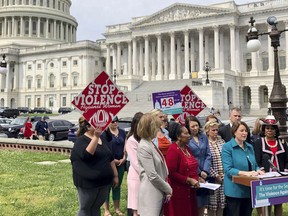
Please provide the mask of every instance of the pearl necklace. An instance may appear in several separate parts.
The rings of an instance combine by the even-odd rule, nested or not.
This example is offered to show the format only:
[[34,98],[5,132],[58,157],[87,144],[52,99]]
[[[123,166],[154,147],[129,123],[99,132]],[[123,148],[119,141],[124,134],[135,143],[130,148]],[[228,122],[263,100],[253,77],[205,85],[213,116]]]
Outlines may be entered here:
[[[274,145],[270,145],[268,142],[267,138],[265,136],[265,141],[268,147],[273,148],[275,148],[278,144],[277,140],[273,140],[275,141],[275,144]],[[271,141],[273,141],[272,139]]]
[[184,150],[180,147],[178,143],[176,143],[177,145],[185,156],[189,158],[191,157],[191,155],[188,150],[184,147],[184,148],[186,152],[184,152]]

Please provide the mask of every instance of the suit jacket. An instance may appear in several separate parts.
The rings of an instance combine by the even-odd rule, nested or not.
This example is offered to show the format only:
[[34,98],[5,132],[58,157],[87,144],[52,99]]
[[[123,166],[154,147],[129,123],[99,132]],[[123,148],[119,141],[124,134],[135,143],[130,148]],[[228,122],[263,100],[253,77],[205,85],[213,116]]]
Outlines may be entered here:
[[158,216],[162,208],[163,200],[165,194],[172,194],[172,189],[167,182],[168,172],[164,157],[154,144],[144,139],[141,139],[137,151],[137,158],[139,163],[140,185],[139,194],[141,194],[138,199],[138,213],[142,216]]
[[[230,141],[233,136],[232,135],[231,128],[230,124],[228,124],[224,126],[219,128],[219,132],[218,133],[225,142],[226,142]],[[247,137],[246,142],[251,143],[250,137],[251,135],[250,136],[250,131],[248,131],[248,133]]]

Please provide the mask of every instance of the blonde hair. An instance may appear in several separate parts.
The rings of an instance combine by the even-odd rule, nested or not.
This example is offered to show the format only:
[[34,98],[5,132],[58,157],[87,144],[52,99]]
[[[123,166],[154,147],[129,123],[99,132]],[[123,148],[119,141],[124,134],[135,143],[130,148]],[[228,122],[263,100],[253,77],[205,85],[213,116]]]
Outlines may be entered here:
[[152,116],[158,116],[159,113],[163,113],[163,111],[159,109],[154,109],[149,112]]
[[141,118],[138,124],[137,131],[137,135],[138,133],[139,137],[149,140],[151,140],[156,137],[157,132],[160,127],[161,123],[158,117],[153,115],[150,113],[145,113]]
[[213,120],[211,120],[207,122],[206,123],[204,127],[204,130],[206,134],[209,132],[210,128],[216,125],[217,125],[219,129],[219,125],[215,120],[214,118]]
[[78,137],[81,136],[81,131],[84,124],[86,120],[85,120],[84,116],[80,116],[82,117],[79,117],[78,121],[79,125],[79,127],[76,133],[77,138]]
[[261,128],[262,127],[261,122],[263,119],[261,118],[257,118],[255,121],[255,122],[252,133],[254,135],[260,135],[261,131],[262,131]]

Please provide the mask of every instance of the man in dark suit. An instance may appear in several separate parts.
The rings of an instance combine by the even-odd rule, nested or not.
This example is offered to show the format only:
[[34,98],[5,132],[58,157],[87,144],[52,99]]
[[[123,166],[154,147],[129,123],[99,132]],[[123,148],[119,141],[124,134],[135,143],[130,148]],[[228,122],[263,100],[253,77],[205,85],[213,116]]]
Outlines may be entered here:
[[231,128],[234,122],[239,121],[241,120],[242,116],[241,117],[241,112],[240,108],[236,107],[233,107],[229,112],[229,117],[230,123],[224,126],[219,128],[219,132],[218,133],[226,143],[227,142],[232,138],[232,135]]

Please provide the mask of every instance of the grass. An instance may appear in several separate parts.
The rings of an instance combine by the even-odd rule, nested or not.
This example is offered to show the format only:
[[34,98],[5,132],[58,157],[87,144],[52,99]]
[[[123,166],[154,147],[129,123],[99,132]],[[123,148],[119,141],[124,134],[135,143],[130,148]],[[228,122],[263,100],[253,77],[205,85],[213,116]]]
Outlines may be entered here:
[[[72,181],[71,171],[71,167],[70,163],[62,163],[57,161],[70,158],[66,155],[51,153],[43,153],[20,151],[14,151],[0,150],[0,180],[1,184],[0,191],[0,216],[71,216],[77,214],[78,206],[78,200],[77,193]],[[123,193],[124,198],[121,204],[121,210],[125,211],[127,193]],[[54,161],[58,163],[51,165],[38,164],[34,162],[40,162],[43,161]],[[127,191],[126,182],[124,179],[123,184],[123,192]]]
[[[72,181],[71,167],[70,163],[65,163],[59,162],[60,160],[69,159],[69,156],[56,153],[44,153],[21,151],[16,151],[0,150],[0,180],[1,184],[0,189],[0,216],[72,216],[77,215],[78,203],[77,193]],[[126,212],[127,190],[126,174],[125,174],[122,184],[121,197],[121,211]],[[53,161],[58,163],[51,165],[36,164],[41,161]],[[285,204],[283,216],[288,216],[288,204]],[[112,199],[110,205],[111,212],[113,215]],[[258,215],[254,209],[253,216]],[[102,209],[102,215],[104,215],[104,211]]]

